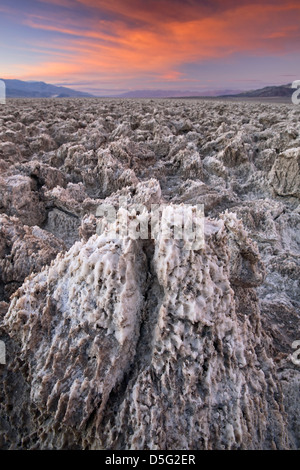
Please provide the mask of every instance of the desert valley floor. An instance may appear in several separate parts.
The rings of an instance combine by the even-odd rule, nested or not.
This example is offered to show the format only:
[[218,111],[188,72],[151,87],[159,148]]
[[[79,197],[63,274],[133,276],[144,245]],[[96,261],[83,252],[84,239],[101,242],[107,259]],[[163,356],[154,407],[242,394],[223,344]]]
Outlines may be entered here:
[[[300,107],[291,104],[232,102],[218,100],[12,99],[0,107],[0,340],[6,357],[0,366],[0,448],[5,449],[95,449],[158,450],[187,449],[300,449],[300,362],[296,354],[300,346]],[[129,236],[110,238],[98,231],[97,207],[103,205],[117,207],[120,196],[127,199],[125,214],[138,221],[140,214],[133,207],[141,203],[149,213],[153,204],[181,207],[204,205],[204,246],[187,250],[181,240],[165,237],[159,230],[155,238],[135,239]],[[102,216],[103,227],[109,222]]]

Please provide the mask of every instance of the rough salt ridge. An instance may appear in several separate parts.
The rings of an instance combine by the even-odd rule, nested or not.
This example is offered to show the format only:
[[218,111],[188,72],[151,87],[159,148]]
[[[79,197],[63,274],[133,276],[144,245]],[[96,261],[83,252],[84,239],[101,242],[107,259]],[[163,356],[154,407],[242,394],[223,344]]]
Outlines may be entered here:
[[[300,443],[299,402],[300,369],[291,359],[293,341],[299,340],[300,218],[300,112],[297,106],[197,100],[55,100],[10,100],[0,110],[0,339],[6,344],[7,364],[1,365],[0,446],[9,449],[297,449]],[[131,218],[138,217],[130,209],[136,204],[143,204],[148,212],[153,204],[205,204],[205,245],[188,251],[181,240],[167,239],[160,230],[155,239],[133,240],[129,238],[111,239],[97,231],[97,225],[107,226],[106,217],[97,218],[98,205],[118,204],[120,197],[126,197]]]

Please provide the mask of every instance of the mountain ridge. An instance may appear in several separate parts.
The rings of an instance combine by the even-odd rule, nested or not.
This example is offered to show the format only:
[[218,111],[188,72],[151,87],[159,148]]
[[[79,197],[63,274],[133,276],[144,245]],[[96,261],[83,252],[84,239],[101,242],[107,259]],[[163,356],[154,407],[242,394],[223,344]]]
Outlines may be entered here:
[[[103,95],[98,98],[118,98],[122,99],[131,98],[139,99],[164,98],[253,98],[290,98],[295,90],[291,88],[291,84],[275,86],[272,85],[257,89],[239,92],[239,90],[226,89],[220,90],[207,90],[200,92],[196,92],[185,90],[170,90],[154,89],[132,90],[124,93],[117,93],[113,95]],[[5,82],[6,88],[6,98],[65,98],[85,97],[96,98],[97,96],[86,92],[82,92],[66,87],[49,84],[42,81],[25,81],[14,79],[1,79]]]
[[67,97],[93,97],[95,96],[88,93],[82,92],[65,87],[49,84],[42,81],[25,81],[14,79],[2,79],[6,86],[6,98],[52,98],[56,97],[60,98]]
[[[228,97],[234,97],[257,98],[262,97],[266,98],[270,97],[291,97],[293,93],[295,90],[291,87],[292,83],[288,83],[290,84],[275,86],[267,86],[262,88],[239,93],[238,94],[226,95]],[[224,97],[224,95],[221,96]]]

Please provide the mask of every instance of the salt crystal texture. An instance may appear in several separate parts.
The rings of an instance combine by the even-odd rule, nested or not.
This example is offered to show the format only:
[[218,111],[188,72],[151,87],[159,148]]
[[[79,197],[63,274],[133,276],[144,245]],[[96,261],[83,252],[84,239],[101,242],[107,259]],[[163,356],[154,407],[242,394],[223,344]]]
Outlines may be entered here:
[[[300,444],[299,401],[300,369],[291,359],[292,344],[299,339],[300,219],[299,165],[300,131],[299,109],[293,105],[191,100],[68,100],[50,99],[45,106],[40,100],[10,100],[0,111],[0,338],[5,346],[5,364],[1,364],[0,445],[3,449],[195,450],[200,449],[298,449]],[[166,214],[175,209],[178,221],[184,207],[203,205],[205,218],[195,215],[205,237],[198,246],[187,246],[183,240],[167,236],[160,224],[154,226],[150,237],[135,237],[140,223],[150,222],[152,205],[167,207]],[[128,235],[116,230],[114,238],[107,235],[111,222],[99,207],[117,207],[121,197],[128,203],[121,210],[124,220],[129,217],[133,225]]]

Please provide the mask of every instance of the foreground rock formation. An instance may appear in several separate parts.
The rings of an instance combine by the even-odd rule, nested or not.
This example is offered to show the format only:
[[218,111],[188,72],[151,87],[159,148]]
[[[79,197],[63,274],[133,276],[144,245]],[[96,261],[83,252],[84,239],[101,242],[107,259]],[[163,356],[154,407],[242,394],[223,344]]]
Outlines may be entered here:
[[[296,106],[173,100],[90,100],[48,100],[46,108],[41,100],[12,100],[0,109],[0,213],[0,340],[5,342],[7,361],[1,366],[0,444],[3,449],[296,449],[300,446],[299,405],[300,366],[292,359],[294,341],[299,340],[300,208],[300,137],[299,110]],[[103,204],[117,207],[121,196],[128,202],[125,212],[131,220],[149,215],[152,204],[204,205],[204,245],[189,250],[180,239],[166,238],[162,230],[158,230],[155,237],[137,239],[127,236],[110,238],[98,228],[108,226],[108,216],[98,217],[98,207]],[[133,210],[137,203],[146,207],[142,216]]]

